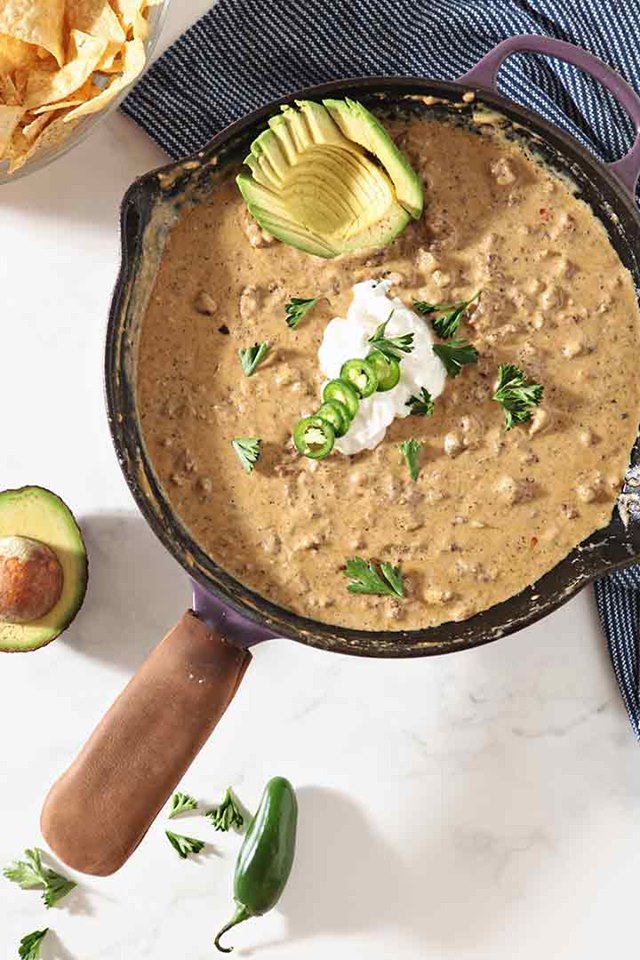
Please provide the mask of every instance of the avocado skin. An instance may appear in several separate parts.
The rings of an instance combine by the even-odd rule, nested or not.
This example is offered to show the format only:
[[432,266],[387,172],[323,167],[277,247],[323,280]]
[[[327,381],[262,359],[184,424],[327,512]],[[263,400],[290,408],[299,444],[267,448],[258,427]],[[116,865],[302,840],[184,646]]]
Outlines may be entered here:
[[[296,101],[296,106],[282,106],[281,113],[269,119],[267,128],[254,139],[245,162],[252,173],[241,172],[235,179],[250,213],[261,227],[286,244],[323,258],[332,258],[343,253],[379,249],[388,245],[405,229],[411,217],[417,218],[422,214],[423,194],[421,182],[382,126],[368,110],[355,101],[326,101],[322,104],[311,101]],[[361,225],[358,218],[352,221],[354,228],[351,232],[345,220],[345,230],[323,228],[317,217],[304,216],[305,204],[310,200],[295,194],[296,174],[300,163],[306,163],[304,189],[309,189],[308,171],[311,163],[316,161],[318,204],[344,200],[338,188],[333,194],[322,174],[331,156],[334,174],[344,162],[346,171],[356,165],[362,167],[360,188],[375,181],[372,210],[377,199],[380,218]],[[363,210],[371,211],[368,205]]]
[[[39,620],[20,624],[0,624],[0,653],[27,652],[41,648],[55,639],[71,624],[83,604],[88,582],[88,557],[80,529],[72,513],[61,498],[48,489],[36,485],[0,491],[0,535],[16,535],[27,536],[45,543],[53,549],[62,565],[64,578],[62,596],[52,610]],[[53,536],[56,543],[47,542]]]

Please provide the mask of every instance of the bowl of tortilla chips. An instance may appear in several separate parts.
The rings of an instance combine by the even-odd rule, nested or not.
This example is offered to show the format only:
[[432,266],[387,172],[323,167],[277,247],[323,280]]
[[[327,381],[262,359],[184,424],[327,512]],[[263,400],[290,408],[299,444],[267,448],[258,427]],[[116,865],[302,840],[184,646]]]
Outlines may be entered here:
[[116,106],[145,68],[160,32],[169,0],[0,0],[0,184],[40,168],[63,154],[85,138],[98,121]]

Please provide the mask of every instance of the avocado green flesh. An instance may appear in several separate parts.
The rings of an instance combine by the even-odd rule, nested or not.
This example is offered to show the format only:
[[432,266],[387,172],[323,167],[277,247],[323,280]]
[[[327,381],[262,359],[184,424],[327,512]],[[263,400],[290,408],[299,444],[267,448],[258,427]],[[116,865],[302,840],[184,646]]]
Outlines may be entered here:
[[[346,137],[325,106],[309,101],[297,101],[298,110],[288,107],[269,121],[269,127],[254,140],[245,163],[252,172],[239,174],[237,182],[249,210],[260,226],[285,243],[322,257],[329,258],[347,252],[377,249],[390,243],[406,226],[411,216],[416,216],[418,199],[422,203],[422,188],[418,179],[382,127],[365,108],[361,109],[374,125],[370,140],[382,135],[386,140],[376,152],[359,139]],[[418,186],[411,209],[400,202],[396,183],[384,169],[367,155],[365,149],[379,158],[388,156],[398,169],[403,165]],[[326,101],[333,105],[341,101]]]
[[25,487],[0,492],[0,536],[24,536],[46,543],[55,553],[63,569],[63,586],[60,598],[54,607],[44,616],[28,623],[16,624],[0,623],[0,652],[33,651],[54,639],[70,624],[80,607],[85,596],[88,574],[87,555],[79,528],[71,512],[61,499],[50,491],[40,487]]
[[415,220],[422,215],[424,200],[422,184],[405,157],[395,144],[385,129],[375,116],[361,104],[348,98],[344,100],[324,99],[323,104],[345,137],[361,146],[378,159],[387,172],[394,185],[397,198]]

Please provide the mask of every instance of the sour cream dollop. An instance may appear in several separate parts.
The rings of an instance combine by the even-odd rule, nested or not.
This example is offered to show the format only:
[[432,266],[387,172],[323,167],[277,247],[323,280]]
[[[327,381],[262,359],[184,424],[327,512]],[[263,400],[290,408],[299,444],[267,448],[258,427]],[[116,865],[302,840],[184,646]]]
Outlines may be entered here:
[[401,376],[398,385],[389,391],[377,393],[360,401],[359,409],[347,433],[336,441],[334,449],[346,455],[352,455],[362,450],[375,448],[384,438],[387,428],[396,417],[406,417],[411,412],[406,403],[410,396],[418,394],[424,386],[434,399],[442,393],[446,378],[445,368],[432,349],[433,339],[427,324],[398,298],[387,296],[391,282],[370,280],[354,285],[352,302],[345,318],[337,317],[328,322],[318,353],[320,368],[327,379],[338,378],[343,364],[349,359],[364,358],[372,350],[368,340],[379,325],[390,317],[386,330],[387,337],[414,333],[413,352],[404,355],[400,364]]

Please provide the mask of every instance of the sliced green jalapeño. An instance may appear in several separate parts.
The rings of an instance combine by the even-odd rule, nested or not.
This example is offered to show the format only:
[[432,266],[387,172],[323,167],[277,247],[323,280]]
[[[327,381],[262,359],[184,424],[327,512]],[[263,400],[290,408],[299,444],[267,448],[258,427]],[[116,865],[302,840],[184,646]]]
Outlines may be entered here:
[[335,440],[335,432],[331,423],[316,414],[299,420],[294,429],[293,436],[294,444],[299,453],[309,458],[317,460],[325,458],[333,448]]
[[351,419],[345,406],[339,400],[330,400],[324,402],[318,410],[316,415],[328,421],[333,427],[336,438],[342,437],[347,431],[351,423]]
[[351,385],[356,391],[360,398],[365,398],[370,396],[377,391],[378,383],[378,379],[374,367],[367,360],[359,359],[353,359],[345,362],[340,371],[340,379]]
[[394,358],[384,356],[380,351],[374,350],[369,353],[366,359],[368,363],[372,366],[378,379],[377,392],[385,392],[392,389],[398,384],[400,377],[400,363]]
[[323,401],[331,401],[335,400],[343,404],[351,420],[356,416],[359,406],[359,399],[358,394],[352,385],[340,379],[335,379],[328,382],[325,386],[323,392]]

